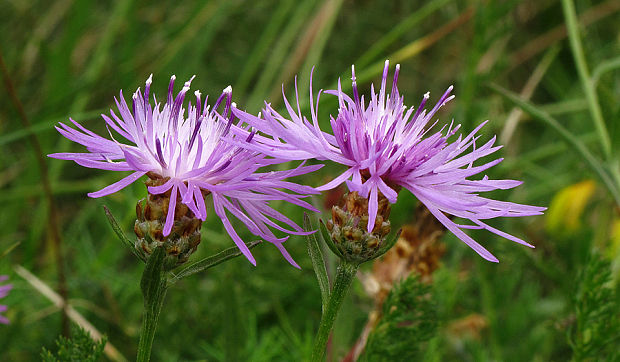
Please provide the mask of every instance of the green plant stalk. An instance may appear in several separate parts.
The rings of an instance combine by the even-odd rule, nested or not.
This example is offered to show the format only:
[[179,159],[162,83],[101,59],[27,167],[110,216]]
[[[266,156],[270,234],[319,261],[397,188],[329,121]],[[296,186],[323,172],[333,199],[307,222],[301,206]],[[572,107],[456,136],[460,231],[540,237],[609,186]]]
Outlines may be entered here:
[[148,308],[145,300],[145,307],[138,351],[136,361],[140,362],[145,361],[149,361],[154,337],[157,327],[159,315],[161,311],[166,292],[165,280],[162,280],[160,293],[157,293],[157,298],[149,301],[149,305]]
[[337,269],[337,273],[327,306],[323,311],[319,329],[316,336],[313,349],[311,361],[316,362],[322,362],[324,357],[325,352],[328,339],[339,310],[359,267],[359,264],[353,264],[342,259]]
[[149,258],[142,277],[141,283],[141,287],[144,298],[144,310],[142,326],[136,361],[139,362],[146,362],[150,360],[150,356],[155,333],[157,328],[158,321],[167,289],[167,279],[163,261],[165,254],[164,247],[158,247]]
[[605,124],[595,88],[591,80],[586,62],[584,53],[579,35],[578,25],[574,5],[572,0],[563,0],[562,2],[571,48],[578,72],[589,106],[590,112],[596,127],[604,154],[607,159],[611,158],[611,140]]

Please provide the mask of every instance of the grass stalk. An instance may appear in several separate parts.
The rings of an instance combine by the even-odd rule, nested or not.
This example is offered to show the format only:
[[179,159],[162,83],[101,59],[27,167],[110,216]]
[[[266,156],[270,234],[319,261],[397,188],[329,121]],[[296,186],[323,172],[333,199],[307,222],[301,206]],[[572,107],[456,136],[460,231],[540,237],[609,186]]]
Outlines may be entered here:
[[562,0],[563,9],[571,48],[581,82],[588,102],[591,115],[600,139],[601,146],[604,154],[608,160],[611,156],[611,142],[609,134],[603,118],[602,112],[596,91],[593,83],[591,80],[583,48],[581,42],[575,8],[572,0]]

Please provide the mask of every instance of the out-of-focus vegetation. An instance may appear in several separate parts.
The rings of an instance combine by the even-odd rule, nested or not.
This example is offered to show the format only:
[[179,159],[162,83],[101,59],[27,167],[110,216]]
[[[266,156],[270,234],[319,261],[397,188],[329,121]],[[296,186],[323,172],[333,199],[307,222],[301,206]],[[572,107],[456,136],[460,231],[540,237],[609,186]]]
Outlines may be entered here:
[[[306,94],[312,66],[314,89],[334,87],[339,76],[347,88],[351,64],[355,64],[362,90],[378,80],[384,60],[402,64],[399,86],[407,104],[416,105],[427,90],[434,100],[452,83],[457,98],[439,112],[440,125],[453,119],[468,131],[487,118],[486,139],[498,134],[506,160],[488,172],[491,177],[521,179],[525,185],[492,196],[505,200],[551,207],[544,217],[498,220],[492,224],[532,242],[537,249],[529,249],[486,232],[470,232],[500,259],[500,264],[486,262],[452,235],[443,236],[446,251],[429,287],[437,325],[419,352],[427,360],[559,360],[609,357],[620,336],[617,287],[620,265],[620,215],[611,190],[573,142],[584,146],[599,165],[616,173],[620,143],[620,3],[616,1],[575,1],[578,29],[589,79],[581,77],[567,35],[567,21],[561,1],[394,1],[344,0],[221,1],[67,0],[43,1],[4,0],[0,4],[0,48],[4,80],[0,105],[0,274],[9,274],[15,288],[5,300],[11,325],[0,325],[0,350],[4,360],[31,360],[39,358],[42,346],[57,354],[56,340],[63,328],[61,302],[64,297],[73,309],[108,339],[107,356],[135,357],[143,303],[138,284],[143,267],[118,241],[101,208],[107,204],[128,234],[133,228],[136,201],[145,196],[145,188],[139,183],[105,199],[89,199],[86,194],[119,179],[122,174],[88,169],[44,156],[48,153],[80,150],[53,130],[53,125],[70,117],[99,132],[107,132],[99,114],[111,108],[120,88],[128,95],[154,73],[153,91],[162,98],[171,73],[181,80],[198,75],[192,86],[214,96],[231,83],[237,106],[258,112],[265,98],[281,108],[281,83],[290,95],[296,73],[301,95]],[[285,245],[303,269],[292,267],[267,243],[252,249],[259,266],[255,267],[240,257],[178,283],[168,292],[153,349],[153,360],[292,361],[308,357],[320,317],[321,296],[302,237],[292,237]],[[338,318],[328,354],[334,361],[348,355],[359,337],[374,303],[357,281]],[[233,245],[213,211],[203,226],[203,241],[193,259],[210,255]],[[397,226],[412,222],[415,199],[403,193],[394,207],[392,223]],[[338,110],[333,96],[324,95],[319,108],[323,125]],[[339,170],[326,166],[322,171],[302,181],[317,187]],[[527,100],[528,113],[496,90],[500,86]],[[556,120],[572,139],[532,112],[532,108]],[[23,267],[59,294],[52,295],[28,282],[34,278]],[[302,224],[300,209],[282,204],[283,212]],[[595,91],[598,116],[584,90],[585,83]],[[406,303],[406,283],[396,296],[386,299]],[[253,237],[241,226],[238,230],[248,242]],[[402,331],[390,331],[381,336],[399,336]],[[322,208],[325,195],[313,201]]]
[[95,342],[92,338],[84,329],[76,328],[71,334],[70,338],[60,335],[56,342],[57,353],[54,353],[44,348],[40,356],[42,361],[49,362],[74,361],[94,362],[100,359],[103,354],[104,347],[106,343],[105,339]]

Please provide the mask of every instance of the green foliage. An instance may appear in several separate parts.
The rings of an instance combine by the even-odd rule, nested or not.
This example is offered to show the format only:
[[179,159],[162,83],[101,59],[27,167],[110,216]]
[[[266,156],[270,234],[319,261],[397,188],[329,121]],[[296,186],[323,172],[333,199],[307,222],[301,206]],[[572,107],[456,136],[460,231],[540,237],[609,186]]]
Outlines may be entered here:
[[579,361],[586,360],[602,360],[615,361],[620,358],[620,351],[617,347],[620,343],[620,303],[617,286],[612,284],[610,263],[597,254],[593,254],[589,262],[581,273],[577,285],[574,302],[575,318],[574,324],[571,329],[569,337],[575,360]]
[[423,355],[425,343],[436,335],[438,323],[438,315],[430,286],[421,282],[417,275],[410,275],[407,279],[394,286],[385,301],[382,308],[382,314],[378,323],[369,336],[366,347],[364,357],[365,361],[384,361],[407,360],[411,361],[420,360]]
[[73,333],[71,338],[59,336],[56,342],[57,352],[54,353],[44,347],[40,355],[42,361],[47,362],[94,362],[99,360],[103,353],[104,348],[107,342],[105,337],[97,343],[93,340],[88,332],[80,327],[73,328]]

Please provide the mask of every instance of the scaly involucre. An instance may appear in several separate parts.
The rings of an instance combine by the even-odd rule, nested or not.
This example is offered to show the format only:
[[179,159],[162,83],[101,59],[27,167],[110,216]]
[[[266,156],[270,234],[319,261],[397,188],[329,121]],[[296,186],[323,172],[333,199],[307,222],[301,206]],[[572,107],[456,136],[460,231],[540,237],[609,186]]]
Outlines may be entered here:
[[[56,153],[49,156],[60,159],[71,160],[85,167],[116,171],[133,171],[130,175],[98,191],[89,193],[89,197],[100,197],[119,191],[145,175],[154,175],[168,180],[162,185],[149,187],[148,192],[152,194],[170,193],[170,201],[164,231],[165,236],[169,235],[173,225],[177,198],[187,205],[197,218],[205,220],[207,216],[205,196],[211,193],[215,212],[238,247],[252,263],[256,263],[252,255],[230,222],[227,213],[231,214],[243,222],[252,233],[276,245],[286,259],[294,266],[298,267],[282,244],[288,237],[277,238],[269,227],[294,234],[304,234],[303,229],[287,217],[269,206],[270,200],[283,200],[311,210],[316,209],[302,199],[316,192],[313,188],[288,182],[286,178],[300,175],[317,170],[320,166],[300,166],[294,169],[274,172],[258,172],[259,167],[287,161],[283,159],[267,158],[264,154],[244,148],[223,140],[224,136],[246,131],[243,139],[233,135],[232,139],[240,144],[251,143],[255,133],[239,123],[235,124],[232,112],[232,88],[228,86],[218,98],[212,109],[208,106],[206,98],[202,101],[200,91],[195,92],[196,99],[194,106],[189,102],[186,112],[183,106],[185,95],[189,90],[192,77],[175,97],[173,93],[175,75],[170,79],[167,100],[162,107],[153,95],[154,107],[149,101],[149,94],[152,81],[152,75],[146,82],[144,94],[139,89],[133,94],[131,107],[126,103],[121,90],[119,99],[115,99],[119,115],[110,109],[111,117],[102,114],[109,134],[109,139],[96,134],[71,119],[74,128],[61,123],[56,128],[63,136],[86,147],[87,153]],[[113,131],[126,140],[122,142],[113,136]],[[288,229],[275,222],[277,221],[293,229]]]
[[[406,107],[397,87],[399,68],[397,64],[389,95],[386,87],[389,65],[386,60],[379,94],[371,85],[370,99],[366,101],[358,92],[354,69],[352,71],[353,98],[344,93],[339,80],[338,89],[324,92],[339,97],[339,114],[330,120],[333,134],[322,132],[317,118],[320,90],[315,103],[310,83],[311,122],[301,114],[298,97],[296,111],[284,96],[289,116],[284,116],[275,111],[268,102],[259,117],[235,109],[234,113],[241,119],[275,137],[256,137],[255,142],[244,147],[272,155],[285,155],[291,159],[315,158],[321,160],[329,160],[347,166],[347,170],[317,190],[331,189],[345,182],[349,189],[369,199],[368,232],[374,227],[380,192],[392,203],[396,202],[398,191],[404,187],[414,194],[444,226],[484,258],[494,262],[499,261],[491,254],[461,229],[485,229],[513,241],[531,247],[527,242],[487,225],[483,220],[499,217],[515,217],[541,214],[545,208],[500,201],[478,196],[479,192],[514,188],[522,182],[513,180],[491,180],[486,175],[477,181],[468,179],[501,162],[501,158],[474,167],[474,162],[499,150],[502,146],[494,146],[495,137],[480,147],[476,147],[477,133],[486,122],[482,123],[466,136],[458,135],[455,140],[450,140],[457,132],[461,125],[444,127],[436,132],[430,132],[436,122],[429,125],[436,112],[451,99],[452,85],[428,113],[425,108],[430,93],[425,94],[417,109]],[[473,224],[463,225],[453,222],[446,214],[470,220]]]
[[[0,285],[0,299],[1,299],[7,296],[9,292],[12,288],[12,284],[8,284],[4,285]],[[5,317],[0,314],[0,323],[4,324],[8,324],[9,320]],[[0,305],[0,313],[2,313],[6,311],[8,306],[4,305]],[[0,275],[0,282],[6,281],[9,277],[5,275]]]

